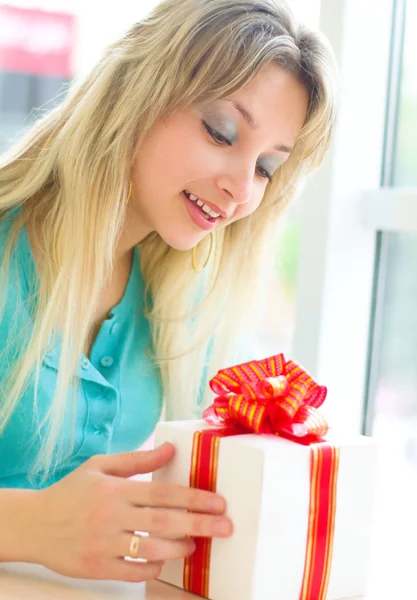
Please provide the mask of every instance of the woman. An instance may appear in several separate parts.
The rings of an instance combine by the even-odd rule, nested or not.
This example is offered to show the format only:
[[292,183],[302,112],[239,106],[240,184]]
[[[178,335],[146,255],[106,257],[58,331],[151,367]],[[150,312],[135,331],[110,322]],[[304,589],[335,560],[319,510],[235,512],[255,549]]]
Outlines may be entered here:
[[[41,563],[60,573],[78,577],[140,581],[158,576],[162,562],[193,552],[192,536],[230,536],[232,529],[223,498],[204,492],[129,480],[129,476],[152,471],[171,461],[175,449],[167,444],[150,453],[132,452],[148,438],[161,415],[163,397],[167,418],[192,418],[200,414],[208,376],[231,362],[243,326],[254,317],[264,258],[273,240],[275,223],[306,174],[320,164],[328,145],[335,115],[334,71],[331,53],[319,35],[297,25],[286,7],[270,0],[166,0],[108,49],[86,81],[73,88],[63,103],[41,119],[4,160],[0,173],[0,223],[2,312],[0,317],[1,385],[0,410],[0,558]],[[129,554],[149,560],[138,565],[122,559]],[[138,538],[133,531],[150,531],[150,538]]]

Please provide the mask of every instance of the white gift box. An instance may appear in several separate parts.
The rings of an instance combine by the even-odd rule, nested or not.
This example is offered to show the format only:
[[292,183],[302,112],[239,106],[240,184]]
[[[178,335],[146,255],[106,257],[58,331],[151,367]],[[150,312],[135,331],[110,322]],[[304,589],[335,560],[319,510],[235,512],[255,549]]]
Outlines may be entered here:
[[[310,469],[311,451],[309,447],[272,435],[243,434],[220,439],[216,492],[227,499],[227,513],[234,525],[233,535],[227,539],[212,538],[208,598],[212,600],[299,600],[304,572],[310,508]],[[363,596],[365,592],[369,554],[376,454],[376,449],[372,439],[362,436],[341,437],[331,430],[325,439],[340,448],[339,468],[337,482],[333,553],[326,600],[337,600]],[[176,447],[175,457],[168,465],[153,474],[153,480],[189,486],[190,470],[194,431],[214,428],[204,421],[177,421],[158,424],[155,439],[156,446],[168,440]],[[183,588],[184,559],[165,562],[160,580]]]

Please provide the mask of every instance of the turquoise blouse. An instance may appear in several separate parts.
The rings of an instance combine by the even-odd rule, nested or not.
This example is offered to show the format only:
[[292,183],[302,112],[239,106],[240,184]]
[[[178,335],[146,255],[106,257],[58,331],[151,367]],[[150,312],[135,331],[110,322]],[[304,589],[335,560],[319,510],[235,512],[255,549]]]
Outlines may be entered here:
[[[161,415],[162,403],[162,387],[159,373],[146,351],[151,345],[151,334],[149,324],[143,313],[145,288],[140,269],[139,250],[136,246],[131,273],[123,298],[111,311],[109,317],[102,325],[90,353],[90,359],[81,355],[76,373],[80,380],[77,398],[74,450],[65,465],[44,483],[40,483],[40,478],[28,479],[28,473],[40,445],[38,438],[32,439],[36,430],[33,424],[34,410],[33,402],[34,384],[32,380],[0,438],[0,487],[41,489],[57,481],[95,454],[118,453],[139,448],[152,433]],[[17,342],[6,352],[6,344],[13,325],[17,323],[19,332],[33,326],[33,299],[38,277],[26,229],[22,228],[13,254],[8,281],[1,281],[1,285],[7,285],[5,311],[0,321],[0,386],[7,369],[25,346]],[[47,412],[56,387],[60,348],[58,343],[45,358],[41,366],[38,393],[38,408],[40,421]],[[68,410],[60,436],[64,444],[70,441],[72,433],[72,415]],[[11,222],[11,218],[0,221],[0,253],[3,254]]]

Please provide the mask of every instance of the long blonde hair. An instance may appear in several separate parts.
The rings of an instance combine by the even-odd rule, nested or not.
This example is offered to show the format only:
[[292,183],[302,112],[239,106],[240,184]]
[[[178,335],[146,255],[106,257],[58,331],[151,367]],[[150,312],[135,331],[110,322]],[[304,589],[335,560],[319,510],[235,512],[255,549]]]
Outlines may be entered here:
[[[262,282],[262,265],[273,242],[277,218],[292,198],[305,175],[320,165],[329,143],[335,116],[336,99],[334,58],[323,36],[297,24],[286,4],[269,0],[164,0],[147,18],[133,25],[123,38],[110,46],[85,81],[73,86],[61,104],[43,117],[5,156],[0,169],[0,217],[13,208],[24,206],[12,228],[0,272],[1,281],[6,281],[12,248],[22,226],[42,218],[42,231],[45,248],[39,268],[39,286],[33,328],[28,334],[26,352],[21,355],[0,388],[0,435],[34,373],[37,384],[41,362],[52,340],[61,335],[61,350],[56,392],[44,421],[48,427],[33,469],[47,474],[66,458],[58,441],[78,360],[89,335],[99,294],[113,269],[115,249],[123,226],[131,165],[146,133],[157,120],[183,105],[226,97],[249,83],[264,65],[275,63],[285,67],[304,84],[310,96],[307,121],[287,162],[277,170],[256,213],[216,232],[216,250],[203,279],[191,269],[191,252],[173,250],[154,232],[140,244],[141,269],[151,301],[147,310],[153,336],[153,349],[162,379],[168,418],[192,418],[200,411],[196,401],[208,377],[229,362],[239,342],[239,333],[249,320],[253,323]],[[204,255],[206,241],[201,244]]]

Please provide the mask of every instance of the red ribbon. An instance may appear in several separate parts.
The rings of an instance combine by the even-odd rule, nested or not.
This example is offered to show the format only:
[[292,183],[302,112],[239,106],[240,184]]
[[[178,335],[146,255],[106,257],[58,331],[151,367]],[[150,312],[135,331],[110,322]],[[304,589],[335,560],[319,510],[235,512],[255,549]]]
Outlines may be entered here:
[[[298,443],[309,444],[311,449],[310,500],[309,523],[304,573],[299,600],[325,600],[331,567],[336,501],[336,486],[340,451],[330,443],[318,441],[329,429],[324,417],[317,411],[326,398],[327,390],[324,386],[319,386],[308,373],[293,361],[286,362],[284,356],[280,354],[261,361],[253,361],[220,371],[210,382],[210,387],[217,395],[212,406],[204,412],[204,419],[211,424],[224,426],[213,430],[196,431],[194,435],[190,474],[190,486],[215,492],[220,441],[223,437],[251,432],[258,433],[272,433],[290,438]],[[185,559],[183,582],[184,589],[208,598],[209,589],[211,538],[196,538],[196,549],[192,556]]]

